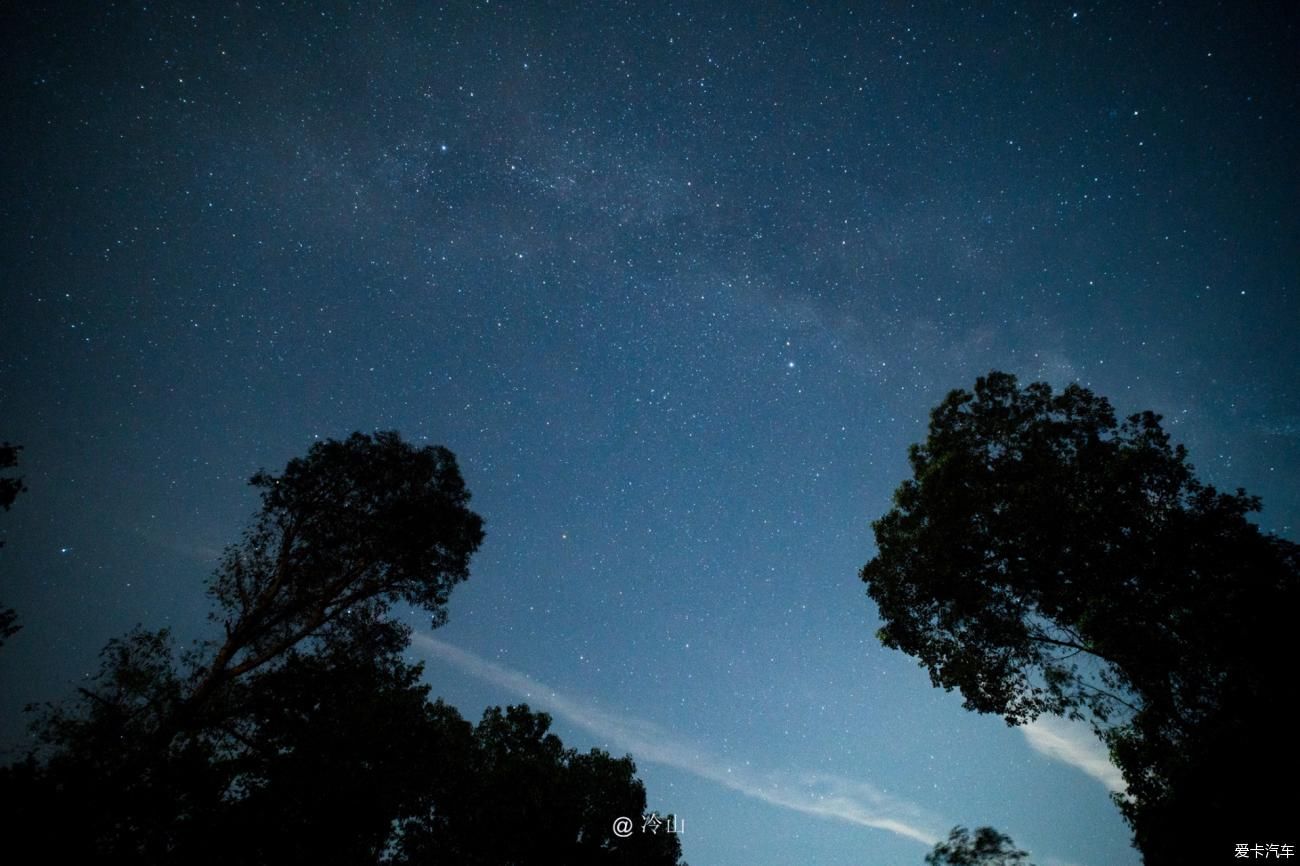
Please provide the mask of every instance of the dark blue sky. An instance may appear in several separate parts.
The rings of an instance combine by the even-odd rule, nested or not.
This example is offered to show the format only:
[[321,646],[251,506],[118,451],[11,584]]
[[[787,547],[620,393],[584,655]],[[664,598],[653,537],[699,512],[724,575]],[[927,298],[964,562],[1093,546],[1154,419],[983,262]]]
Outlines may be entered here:
[[22,703],[67,694],[106,640],[137,622],[205,634],[203,580],[256,506],[244,482],[258,467],[277,469],[317,438],[388,428],[455,450],[489,534],[468,582],[452,595],[449,625],[412,646],[435,689],[473,718],[487,705],[523,701],[552,712],[566,745],[634,752],[654,808],[680,814],[690,863],[920,864],[929,840],[956,824],[995,824],[1048,866],[1137,863],[1086,738],[1045,726],[1029,735],[966,712],[909,659],[876,643],[877,615],[855,573],[873,552],[868,522],[885,511],[931,405],[993,367],[1059,386],[1077,380],[1112,398],[1120,412],[1156,409],[1207,480],[1263,495],[1262,525],[1294,538],[1300,516],[1296,324],[1300,323],[1296,5],[1267,3],[791,4],[706,3],[181,4],[22,5],[5,13],[0,438],[20,443],[28,491],[3,518],[0,594],[27,626],[0,654],[0,728],[11,757],[23,747]]

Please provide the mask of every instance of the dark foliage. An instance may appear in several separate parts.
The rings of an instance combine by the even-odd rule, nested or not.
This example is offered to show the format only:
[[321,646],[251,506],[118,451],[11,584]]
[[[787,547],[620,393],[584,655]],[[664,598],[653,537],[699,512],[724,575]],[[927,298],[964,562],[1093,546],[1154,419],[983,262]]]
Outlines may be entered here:
[[938,843],[924,859],[928,866],[1033,866],[1027,859],[1027,852],[1016,849],[1012,839],[990,827],[980,827],[973,834],[963,826],[952,828],[947,841]]
[[1274,698],[1290,677],[1300,547],[1260,531],[1246,517],[1261,504],[1242,490],[1226,494],[1197,480],[1182,446],[1172,447],[1157,415],[1147,412],[1118,422],[1108,401],[1077,385],[1055,395],[1045,383],[1019,387],[1013,375],[993,373],[978,380],[974,392],[954,391],[932,412],[928,440],[909,451],[913,475],[895,493],[895,508],[874,523],[878,554],[861,571],[883,620],[879,639],[918,658],[938,687],[960,690],[969,709],[1002,715],[1014,725],[1047,713],[1089,719],[1107,741],[1129,787],[1118,799],[1148,864],[1193,862],[1210,837],[1293,832],[1295,820],[1274,786],[1248,782],[1251,772],[1269,768],[1290,778],[1300,766],[1289,730],[1294,721]]
[[[20,477],[5,477],[0,477],[0,507],[7,512],[19,494],[27,490]],[[17,623],[17,613],[11,608],[0,606],[0,647],[22,628]],[[23,448],[6,442],[0,444],[0,470],[17,468],[19,460],[18,454]],[[4,547],[4,542],[0,539],[0,547]]]
[[306,458],[293,459],[279,477],[260,471],[249,483],[262,489],[262,509],[241,544],[229,549],[209,588],[219,608],[212,618],[221,622],[226,637],[200,672],[189,703],[195,709],[226,682],[283,658],[288,648],[348,626],[350,613],[363,609],[371,619],[381,617],[393,602],[403,601],[430,611],[435,627],[446,619],[445,605],[452,586],[468,577],[468,560],[483,538],[481,519],[466,507],[469,498],[452,453],[441,447],[413,448],[395,433],[355,434],[343,441],[329,440],[314,444]]
[[40,855],[70,862],[88,858],[118,862],[164,862],[174,846],[175,830],[190,814],[219,798],[220,784],[211,766],[211,746],[204,738],[191,736],[155,754],[156,733],[181,701],[185,686],[176,669],[174,647],[167,631],[146,632],[138,628],[125,637],[112,640],[101,653],[101,670],[88,687],[79,689],[79,701],[46,708],[34,727],[45,746],[43,752],[0,772],[0,798],[11,805],[12,826],[32,833],[41,827],[42,835],[17,835],[11,838],[20,860]]
[[[26,490],[20,477],[0,477],[0,507],[7,511],[20,493]],[[12,469],[18,466],[18,452],[22,450],[22,446],[17,446],[6,442],[0,444],[0,469]]]
[[468,560],[482,539],[481,520],[466,507],[469,498],[450,452],[440,448],[413,448],[391,432],[320,443],[277,476],[260,472],[251,482],[262,490],[262,509],[241,544],[228,550],[210,586],[223,639],[179,654],[167,632],[134,631],[104,648],[100,673],[67,705],[46,707],[36,725],[44,750],[0,771],[0,797],[12,805],[15,859],[136,863],[243,864],[677,864],[681,851],[675,836],[614,837],[612,819],[645,812],[645,793],[630,759],[568,750],[548,731],[549,719],[522,707],[489,711],[476,729],[445,704],[430,701],[420,667],[403,661],[410,630],[386,616],[396,601],[423,607],[440,625],[451,588],[468,575]]
[[436,705],[444,739],[455,744],[449,751],[461,761],[447,768],[436,792],[422,812],[403,822],[393,859],[396,865],[451,861],[468,866],[572,864],[576,866],[603,864],[679,864],[681,851],[677,836],[664,829],[618,838],[612,830],[615,817],[630,817],[639,832],[646,809],[646,793],[629,756],[617,760],[599,749],[583,754],[564,748],[558,737],[549,733],[550,717],[530,712],[527,706],[488,709],[474,729],[440,703]]

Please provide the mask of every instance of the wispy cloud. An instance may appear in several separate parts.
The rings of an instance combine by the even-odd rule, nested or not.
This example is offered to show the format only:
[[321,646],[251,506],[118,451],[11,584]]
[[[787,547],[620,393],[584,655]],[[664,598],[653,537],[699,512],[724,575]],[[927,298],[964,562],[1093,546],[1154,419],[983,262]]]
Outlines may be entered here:
[[1074,766],[1098,780],[1112,792],[1123,792],[1126,787],[1120,771],[1111,763],[1106,748],[1087,724],[1054,717],[1044,716],[1020,728],[1032,749],[1046,756]]
[[918,806],[884,793],[869,783],[830,775],[789,770],[757,771],[743,762],[738,764],[675,737],[650,722],[604,711],[578,699],[562,694],[520,672],[494,663],[431,636],[413,635],[414,644],[434,656],[488,682],[507,689],[632,754],[640,761],[650,761],[679,769],[761,801],[797,812],[887,831],[931,846],[941,838],[933,829],[944,824]]

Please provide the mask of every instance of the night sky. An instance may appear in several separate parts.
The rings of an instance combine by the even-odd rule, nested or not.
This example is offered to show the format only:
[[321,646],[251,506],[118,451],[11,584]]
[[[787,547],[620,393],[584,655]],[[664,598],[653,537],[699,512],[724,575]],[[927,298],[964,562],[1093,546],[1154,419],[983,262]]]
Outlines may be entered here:
[[1108,792],[1115,775],[1087,734],[1048,723],[1026,732],[966,711],[909,658],[877,644],[877,614],[856,574],[874,551],[868,522],[884,513],[932,405],[994,367],[1060,387],[1076,380],[1111,398],[1120,413],[1156,409],[1206,481],[1263,495],[1262,526],[1296,538],[1300,466],[1300,200],[1297,7],[1295,3],[822,3],[87,4],[82,8],[8,4],[4,24],[0,439],[20,444],[27,491],[0,520],[0,598],[26,626],[0,653],[0,740],[10,761],[26,750],[24,703],[66,696],[96,665],[103,642],[137,624],[208,636],[203,581],[258,505],[245,480],[260,467],[277,470],[317,439],[385,428],[455,451],[488,535],[440,630],[408,610],[429,683],[471,719],[489,705],[524,702],[552,713],[565,745],[633,753],[653,808],[681,816],[685,859],[708,864],[914,865],[953,824],[997,826],[1046,866],[1122,866],[1139,862]]

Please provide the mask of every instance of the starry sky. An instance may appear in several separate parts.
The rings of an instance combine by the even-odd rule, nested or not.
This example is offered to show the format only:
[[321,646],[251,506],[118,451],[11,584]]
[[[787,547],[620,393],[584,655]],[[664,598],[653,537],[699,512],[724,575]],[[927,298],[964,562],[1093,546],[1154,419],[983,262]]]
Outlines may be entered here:
[[1060,386],[1076,380],[1111,398],[1121,413],[1154,408],[1207,480],[1264,496],[1260,525],[1295,539],[1300,475],[1298,37],[1295,3],[505,3],[180,3],[12,4],[4,13],[0,439],[21,444],[27,491],[0,520],[0,595],[27,627],[0,652],[0,744],[8,761],[25,749],[23,703],[64,696],[93,669],[102,643],[138,622],[189,638],[208,634],[203,581],[257,506],[246,479],[261,466],[275,471],[317,439],[385,428],[455,451],[488,536],[436,633],[408,610],[429,683],[471,719],[487,705],[523,702],[550,712],[566,745],[634,754],[653,809],[680,815],[685,859],[706,864],[915,864],[953,824],[998,826],[1047,866],[1138,863],[1109,795],[1115,774],[1086,734],[1052,722],[1024,731],[966,711],[908,658],[876,643],[877,614],[856,574],[873,553],[869,522],[885,511],[932,405],[993,367]]

